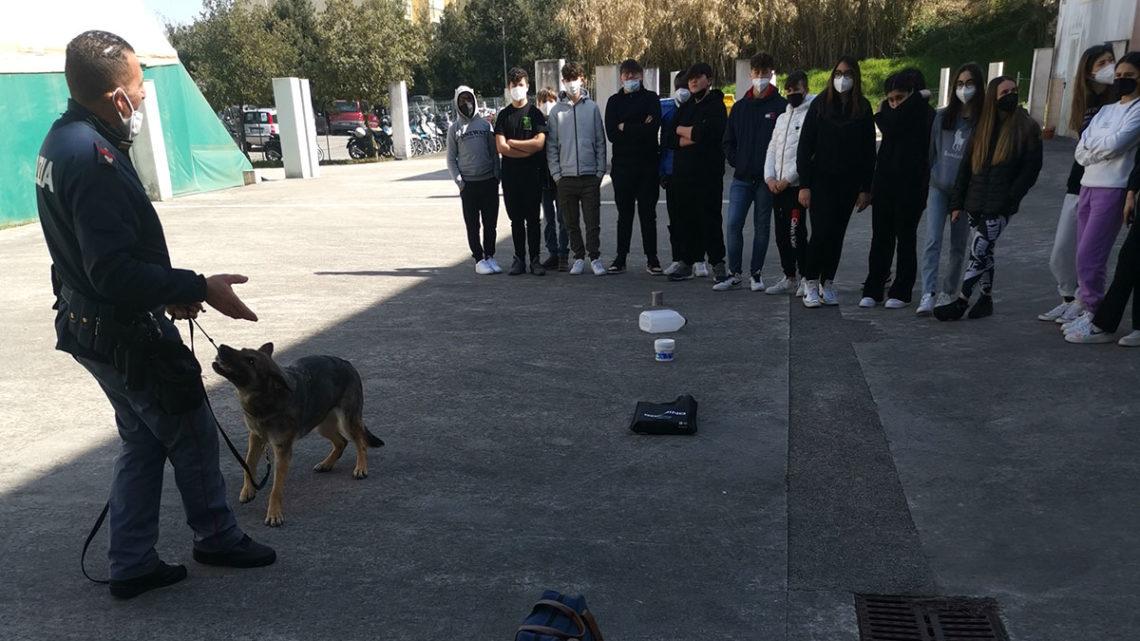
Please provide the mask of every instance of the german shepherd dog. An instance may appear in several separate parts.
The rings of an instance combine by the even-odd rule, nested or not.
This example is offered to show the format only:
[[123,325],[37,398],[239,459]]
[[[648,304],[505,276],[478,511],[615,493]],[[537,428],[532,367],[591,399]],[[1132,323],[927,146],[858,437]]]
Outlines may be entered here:
[[[236,386],[249,434],[246,464],[254,475],[267,443],[273,446],[275,466],[265,524],[274,527],[284,524],[282,504],[285,481],[290,465],[294,442],[315,429],[332,442],[332,451],[313,468],[317,472],[326,472],[332,469],[350,441],[356,446],[356,461],[352,476],[358,480],[368,477],[367,448],[383,447],[383,441],[368,431],[363,422],[363,385],[359,374],[349,361],[329,356],[312,356],[299,359],[293,365],[283,368],[272,359],[273,343],[267,343],[256,350],[248,349],[236,350],[223,344],[220,348],[212,369]],[[257,497],[253,479],[247,472],[238,500],[245,504]]]

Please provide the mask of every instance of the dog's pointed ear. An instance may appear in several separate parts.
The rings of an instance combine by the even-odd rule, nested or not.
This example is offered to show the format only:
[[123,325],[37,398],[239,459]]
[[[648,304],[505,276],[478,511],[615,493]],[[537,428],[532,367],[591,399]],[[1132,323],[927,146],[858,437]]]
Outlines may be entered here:
[[272,356],[274,350],[274,346],[272,342],[269,342],[262,345],[258,350],[259,351],[269,356]]

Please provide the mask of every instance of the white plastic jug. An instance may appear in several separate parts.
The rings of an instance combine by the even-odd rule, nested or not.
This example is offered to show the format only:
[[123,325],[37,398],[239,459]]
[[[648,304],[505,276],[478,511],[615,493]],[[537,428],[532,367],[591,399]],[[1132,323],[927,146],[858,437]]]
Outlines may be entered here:
[[648,333],[665,333],[678,331],[685,325],[686,321],[684,317],[674,310],[668,309],[656,309],[644,311],[640,314],[639,321],[639,328]]

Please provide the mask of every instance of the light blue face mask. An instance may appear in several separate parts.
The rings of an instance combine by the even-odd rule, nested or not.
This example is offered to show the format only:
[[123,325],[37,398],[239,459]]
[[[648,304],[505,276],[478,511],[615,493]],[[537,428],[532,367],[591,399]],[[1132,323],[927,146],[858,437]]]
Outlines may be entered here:
[[640,89],[641,83],[641,79],[632,79],[630,80],[623,81],[623,85],[624,89],[627,93],[631,93]]

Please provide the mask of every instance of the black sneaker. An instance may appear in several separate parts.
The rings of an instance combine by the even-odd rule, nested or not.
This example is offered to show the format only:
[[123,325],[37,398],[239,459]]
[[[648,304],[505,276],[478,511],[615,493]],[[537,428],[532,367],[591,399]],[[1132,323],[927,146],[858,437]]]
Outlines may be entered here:
[[169,586],[179,582],[187,577],[187,569],[181,565],[169,565],[159,560],[159,566],[153,571],[145,575],[126,580],[110,580],[109,590],[112,597],[125,600],[133,598],[151,590]]
[[546,273],[546,269],[543,263],[536,258],[531,261],[530,268],[530,273],[531,273],[537,276],[544,276]]
[[676,270],[669,275],[668,279],[675,282],[680,281],[689,280],[694,278],[693,267],[681,261]]
[[516,255],[513,261],[512,266],[509,271],[508,274],[512,276],[519,275],[526,273],[527,269],[525,261]]
[[557,271],[562,272],[567,272],[569,268],[569,256],[564,255],[560,255],[557,259]]
[[651,274],[656,275],[661,275],[663,271],[658,258],[654,256],[655,257],[648,257],[646,271]]
[[967,317],[970,319],[979,319],[993,315],[993,300],[991,295],[981,295],[975,303],[969,310]]
[[195,548],[193,552],[193,559],[199,563],[206,565],[239,568],[251,568],[267,566],[275,562],[276,558],[275,552],[272,548],[254,541],[246,534],[240,542],[230,550],[223,552],[208,552]]
[[626,261],[625,256],[618,256],[611,264],[607,271],[612,274],[622,273],[626,271]]
[[960,297],[947,304],[935,307],[933,310],[933,314],[936,319],[940,321],[960,320],[965,313],[969,305],[967,300]]
[[545,261],[540,264],[546,269],[557,269],[559,262],[559,256],[551,254]]

